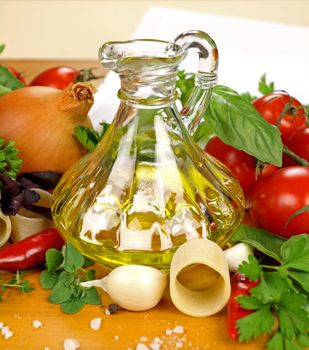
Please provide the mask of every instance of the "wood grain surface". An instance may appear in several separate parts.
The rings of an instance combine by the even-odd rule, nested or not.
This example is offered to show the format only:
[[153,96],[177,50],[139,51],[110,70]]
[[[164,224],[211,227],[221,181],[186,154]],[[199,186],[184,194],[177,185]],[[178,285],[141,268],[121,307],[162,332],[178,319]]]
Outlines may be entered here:
[[[0,350],[45,350],[45,346],[52,350],[62,350],[64,341],[69,338],[76,339],[80,344],[80,350],[135,350],[139,343],[145,344],[152,350],[150,346],[157,336],[160,340],[161,344],[160,350],[188,349],[203,350],[221,350],[225,349],[242,350],[263,350],[266,339],[262,337],[256,341],[246,344],[239,344],[228,337],[226,330],[226,313],[225,309],[215,316],[198,318],[186,316],[176,309],[171,302],[167,291],[159,304],[154,308],[145,312],[133,312],[122,310],[113,315],[106,315],[105,310],[112,301],[104,291],[100,292],[103,306],[93,305],[86,305],[79,313],[72,315],[66,315],[61,312],[59,305],[54,305],[47,301],[50,291],[42,289],[39,284],[40,269],[36,269],[28,272],[25,277],[31,281],[31,285],[35,290],[26,294],[21,293],[13,289],[8,289],[0,303],[0,321],[10,328],[14,334],[11,338],[7,339],[0,335]],[[102,318],[101,328],[96,332],[90,328],[90,320],[98,317]],[[168,331],[179,325],[184,328],[183,334],[176,334],[168,335]],[[97,266],[96,267],[98,277],[102,277],[107,272]],[[35,320],[42,322],[43,327],[36,329],[32,326]]]

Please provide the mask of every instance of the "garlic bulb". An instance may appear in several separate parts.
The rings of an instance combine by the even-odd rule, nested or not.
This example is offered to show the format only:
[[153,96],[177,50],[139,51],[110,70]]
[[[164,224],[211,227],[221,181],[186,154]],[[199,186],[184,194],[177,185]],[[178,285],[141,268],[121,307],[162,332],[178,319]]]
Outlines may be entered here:
[[253,248],[247,244],[245,243],[240,243],[225,250],[224,251],[225,256],[228,264],[229,269],[232,273],[238,271],[239,265],[244,261],[248,261],[248,256],[254,254],[253,252]]
[[167,285],[167,276],[160,271],[154,268],[142,265],[128,265],[124,266],[121,266],[115,269],[107,276],[100,280],[89,281],[81,283],[82,286],[87,287],[95,286],[101,288],[109,294],[113,301],[125,309],[133,311],[141,311],[150,309],[157,305],[160,300]]

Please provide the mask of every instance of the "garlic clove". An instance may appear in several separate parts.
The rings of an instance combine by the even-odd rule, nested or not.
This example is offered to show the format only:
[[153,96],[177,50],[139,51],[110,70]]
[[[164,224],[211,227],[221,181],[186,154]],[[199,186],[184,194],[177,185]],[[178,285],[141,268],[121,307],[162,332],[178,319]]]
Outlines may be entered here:
[[240,243],[225,250],[224,251],[225,256],[228,263],[229,270],[232,272],[237,272],[240,264],[244,261],[248,261],[248,256],[254,254],[253,249],[252,247],[245,243]]
[[149,266],[139,265],[127,265],[125,266],[120,266],[109,273],[109,275],[100,280],[89,281],[82,283],[82,286],[87,287],[95,286],[100,287],[108,293],[115,303],[116,303],[125,309],[133,311],[141,311],[150,309],[157,305],[161,299],[167,284],[167,275],[158,270]]

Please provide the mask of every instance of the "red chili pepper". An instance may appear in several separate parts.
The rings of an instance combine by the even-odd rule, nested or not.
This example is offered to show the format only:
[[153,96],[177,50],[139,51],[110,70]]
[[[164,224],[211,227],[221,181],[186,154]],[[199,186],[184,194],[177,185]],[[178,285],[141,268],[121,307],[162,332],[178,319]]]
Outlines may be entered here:
[[52,248],[59,249],[63,246],[64,242],[63,238],[59,234],[58,230],[52,228],[40,232],[30,236],[22,240],[12,244],[1,250],[0,251],[0,270],[15,272],[18,270],[23,270],[35,267],[40,265],[45,262],[45,254],[48,249]]
[[238,272],[233,275],[231,282],[231,296],[227,305],[227,313],[228,333],[232,339],[238,339],[238,329],[236,323],[236,321],[252,313],[252,310],[248,310],[241,308],[240,304],[236,300],[238,296],[245,295],[250,295],[250,289],[258,285],[259,281],[251,281],[242,274]]

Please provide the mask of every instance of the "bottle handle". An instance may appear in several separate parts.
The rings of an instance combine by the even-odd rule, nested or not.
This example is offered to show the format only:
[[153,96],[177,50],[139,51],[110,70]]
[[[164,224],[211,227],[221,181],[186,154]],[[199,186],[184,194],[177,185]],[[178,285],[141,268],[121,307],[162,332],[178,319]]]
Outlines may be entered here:
[[206,33],[202,31],[193,30],[182,33],[175,38],[175,43],[182,47],[185,52],[192,48],[197,49],[199,57],[199,64],[195,82],[195,86],[185,105],[180,112],[183,117],[183,121],[190,134],[193,135],[199,124],[201,119],[207,108],[210,99],[213,86],[215,86],[217,81],[217,75],[218,61],[219,59],[217,46],[213,39]]

